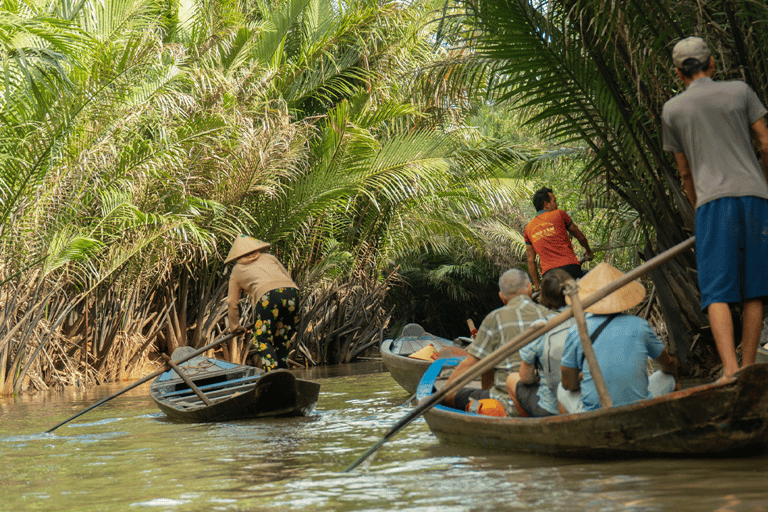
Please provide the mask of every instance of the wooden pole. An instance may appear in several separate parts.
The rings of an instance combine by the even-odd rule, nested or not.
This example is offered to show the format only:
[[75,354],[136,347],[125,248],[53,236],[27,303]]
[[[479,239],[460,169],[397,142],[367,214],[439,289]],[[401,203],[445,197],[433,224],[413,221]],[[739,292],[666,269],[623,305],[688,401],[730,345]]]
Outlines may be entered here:
[[[380,441],[344,470],[344,472],[349,472],[358,466],[389,439],[415,419],[441,401],[443,397],[458,390],[486,371],[492,368],[527,344],[564,322],[573,316],[573,307],[568,307],[544,324],[520,334],[508,343],[500,347],[474,365],[452,382],[425,399],[407,415],[390,428]],[[696,237],[691,237],[686,240],[649,260],[593,294],[585,298],[582,303],[582,307],[589,307],[634,280],[694,246]]]
[[566,284],[566,293],[570,300],[582,347],[585,356],[603,408],[608,408],[613,406],[612,401],[594,351],[586,323],[584,310],[581,301],[578,296],[578,286],[575,281],[569,280]]
[[[155,371],[125,388],[103,399],[73,416],[63,421],[45,432],[50,433],[63,425],[97,407],[123,394],[128,391],[137,387],[165,372],[167,367],[163,367]],[[241,333],[236,334],[232,333],[224,336],[197,350],[185,356],[177,361],[177,363],[182,363],[213,348],[226,341],[240,335]],[[246,331],[252,330],[255,326],[255,323],[244,330]]]
[[170,366],[177,374],[203,402],[206,405],[211,405],[212,402],[207,397],[194,383],[188,376],[185,371],[174,362],[170,358],[167,354],[163,354],[163,359],[165,360],[166,364]]
[[476,334],[477,330],[474,323],[472,319],[467,319],[467,323],[470,333],[470,337],[474,339]]

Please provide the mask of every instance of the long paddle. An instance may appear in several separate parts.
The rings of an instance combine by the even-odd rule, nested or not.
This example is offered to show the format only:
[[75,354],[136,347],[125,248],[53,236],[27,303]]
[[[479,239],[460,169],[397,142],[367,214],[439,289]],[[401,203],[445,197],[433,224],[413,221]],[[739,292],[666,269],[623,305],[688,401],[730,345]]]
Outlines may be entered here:
[[[454,381],[434,393],[424,400],[407,415],[390,428],[380,440],[343,472],[350,472],[376,451],[389,439],[415,419],[441,401],[444,396],[459,389],[470,382],[479,375],[492,368],[521,348],[573,316],[573,309],[568,307],[551,319],[545,324],[527,331],[517,336],[507,344],[500,347],[468,369]],[[696,241],[694,236],[656,256],[588,297],[582,301],[582,307],[585,309],[629,283],[692,247]]]
[[[50,433],[58,428],[74,419],[124,393],[143,384],[167,371],[167,366],[164,366],[121,390],[103,399],[53,427],[44,433]],[[222,343],[244,333],[232,333],[222,337],[174,362],[180,364],[217,346]],[[246,331],[253,329],[255,324],[246,328]]]
[[602,408],[608,408],[613,406],[611,397],[597,360],[592,344],[591,338],[587,328],[585,315],[583,306],[578,295],[578,286],[576,282],[572,280],[567,280],[566,285],[565,292],[571,302],[571,306],[576,323],[583,352],[588,364],[596,389],[598,393]]

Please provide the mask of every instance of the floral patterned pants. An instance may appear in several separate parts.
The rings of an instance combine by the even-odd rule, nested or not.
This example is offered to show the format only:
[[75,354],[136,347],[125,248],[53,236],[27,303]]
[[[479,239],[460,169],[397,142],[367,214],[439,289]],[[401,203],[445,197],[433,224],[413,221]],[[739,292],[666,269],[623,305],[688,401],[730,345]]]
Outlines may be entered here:
[[270,371],[276,368],[287,368],[290,341],[296,328],[296,318],[299,299],[298,288],[278,288],[265,293],[254,306],[256,320],[254,331],[254,342],[256,354],[260,357],[263,371]]

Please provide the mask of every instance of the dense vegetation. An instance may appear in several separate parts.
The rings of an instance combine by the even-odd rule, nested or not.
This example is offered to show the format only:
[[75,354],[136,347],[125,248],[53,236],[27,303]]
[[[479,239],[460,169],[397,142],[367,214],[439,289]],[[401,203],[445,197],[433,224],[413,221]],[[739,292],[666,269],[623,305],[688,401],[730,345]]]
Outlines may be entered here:
[[[587,161],[578,178],[598,203],[615,214],[603,227],[633,226],[637,230],[639,254],[647,259],[688,238],[692,233],[693,211],[685,196],[672,158],[662,150],[660,113],[664,102],[683,88],[673,73],[670,54],[674,42],[689,35],[700,35],[708,41],[716,60],[716,79],[742,79],[752,87],[765,104],[768,99],[768,45],[768,4],[749,0],[695,1],[666,0],[615,2],[602,0],[482,0],[463,2],[457,11],[475,30],[473,43],[478,50],[472,66],[477,70],[491,71],[495,77],[497,100],[512,99],[532,111],[529,121],[542,128],[546,135],[563,143],[581,146]],[[669,333],[669,343],[689,373],[696,373],[710,364],[711,351],[689,353],[700,338],[699,350],[708,346],[707,319],[700,310],[694,256],[689,252],[651,274]]]
[[[501,269],[522,264],[522,227],[533,211],[527,200],[532,188],[549,183],[605,256],[624,269],[635,264],[639,245],[646,257],[688,237],[692,217],[670,159],[660,151],[659,106],[679,88],[669,72],[668,52],[674,39],[695,31],[705,34],[717,52],[723,77],[744,77],[766,101],[765,6],[747,1],[627,3],[511,0],[470,2],[373,0],[221,0],[215,1],[105,0],[101,3],[33,0],[4,2],[0,17],[0,160],[0,393],[128,378],[152,350],[169,352],[179,345],[201,346],[226,331],[224,296],[228,270],[221,263],[233,237],[242,232],[272,242],[272,252],[290,268],[302,291],[301,328],[292,358],[307,365],[350,361],[375,344],[384,331],[415,320],[438,334],[457,336],[466,317],[478,320],[495,305],[495,279]],[[678,263],[653,277],[674,343],[685,352],[706,322],[698,311],[692,260],[680,257]],[[240,342],[225,346],[225,358],[242,359]],[[525,107],[512,115],[508,105]]]
[[[388,289],[403,280],[398,271],[411,255],[432,254],[439,258],[458,247],[483,259],[485,241],[505,226],[486,221],[490,212],[503,209],[522,194],[516,182],[500,178],[526,156],[515,147],[483,138],[462,122],[471,105],[466,92],[431,80],[425,70],[451,58],[451,49],[434,44],[436,6],[429,2],[303,0],[199,3],[195,1],[113,0],[96,3],[58,1],[6,2],[0,16],[0,51],[3,58],[0,133],[2,220],[0,235],[0,391],[7,392],[124,378],[151,350],[170,351],[180,345],[200,346],[226,331],[223,299],[227,274],[221,263],[235,234],[246,233],[268,241],[302,288],[302,335],[293,357],[311,364],[348,361],[369,346],[387,324],[391,307],[383,303]],[[224,356],[239,359],[239,344],[231,343]],[[487,262],[481,280],[497,271]]]

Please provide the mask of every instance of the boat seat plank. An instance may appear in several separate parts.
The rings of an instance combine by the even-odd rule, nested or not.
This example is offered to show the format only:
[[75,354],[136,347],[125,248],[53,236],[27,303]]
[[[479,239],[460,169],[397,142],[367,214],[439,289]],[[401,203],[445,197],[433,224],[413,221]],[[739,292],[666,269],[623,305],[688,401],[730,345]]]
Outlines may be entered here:
[[[237,379],[228,380],[216,383],[200,386],[199,389],[204,392],[218,388],[231,386],[232,384],[243,383],[251,383],[261,377],[261,375],[255,375],[253,376],[245,377]],[[187,388],[163,394],[164,397],[169,397],[191,393],[191,389]]]
[[[187,409],[208,407],[208,405],[204,404],[202,400],[194,395],[185,400],[175,400],[169,401],[170,405]],[[207,396],[214,406],[217,403],[231,398],[241,393],[239,391],[231,394],[221,395],[217,397],[213,397]]]
[[[210,370],[206,368],[185,367],[182,363],[180,367],[185,371],[189,377],[194,379],[209,378],[214,378],[220,376],[225,376],[232,375],[233,370],[220,368],[221,369]],[[181,382],[183,382],[174,370],[170,370],[159,377],[161,378],[170,373],[173,375],[169,378],[164,378],[158,382],[162,384],[171,384]]]
[[[212,400],[228,396],[233,394],[236,392],[252,388],[254,384],[252,382],[237,386],[229,387],[213,391],[205,394],[207,397]],[[188,391],[187,395],[177,397],[166,400],[171,403],[179,403],[185,401],[196,401],[200,399],[191,390],[183,390]]]

